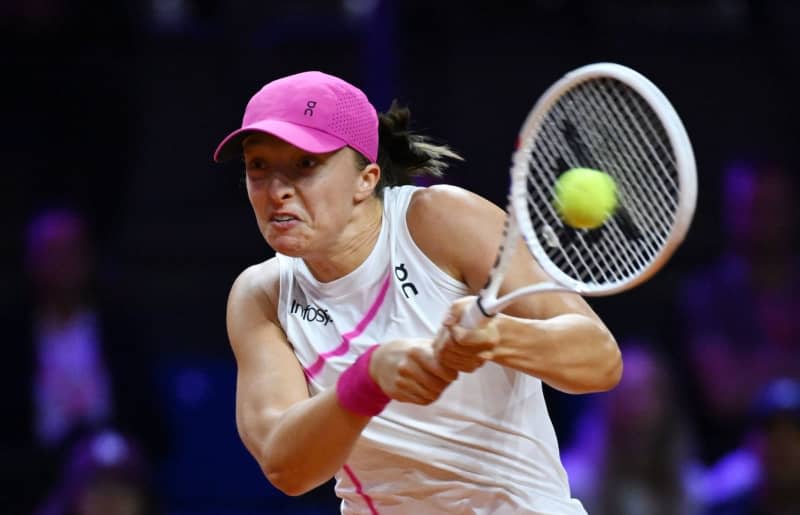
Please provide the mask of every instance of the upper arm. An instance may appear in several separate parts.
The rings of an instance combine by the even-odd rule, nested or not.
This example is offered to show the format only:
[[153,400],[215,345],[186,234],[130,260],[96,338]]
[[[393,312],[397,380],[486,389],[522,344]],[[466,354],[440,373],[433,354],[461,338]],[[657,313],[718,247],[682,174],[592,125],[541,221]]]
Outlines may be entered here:
[[[435,186],[419,190],[412,199],[407,218],[409,229],[416,244],[441,268],[466,284],[472,293],[477,293],[484,285],[495,260],[502,237],[506,214],[502,209],[482,197],[461,188],[450,186]],[[578,313],[599,319],[580,295],[572,293],[541,293],[520,298],[503,311],[509,314],[527,318],[544,319],[567,313]],[[532,256],[523,242],[519,241],[512,261],[508,269],[499,293],[501,295],[527,285],[550,280]]]
[[238,429],[244,443],[257,458],[260,454],[259,445],[263,445],[278,418],[292,405],[310,397],[302,368],[296,358],[277,319],[277,303],[279,284],[278,260],[273,259],[264,263],[248,268],[237,279],[232,287],[227,306],[227,325],[229,338],[237,364],[236,420]]

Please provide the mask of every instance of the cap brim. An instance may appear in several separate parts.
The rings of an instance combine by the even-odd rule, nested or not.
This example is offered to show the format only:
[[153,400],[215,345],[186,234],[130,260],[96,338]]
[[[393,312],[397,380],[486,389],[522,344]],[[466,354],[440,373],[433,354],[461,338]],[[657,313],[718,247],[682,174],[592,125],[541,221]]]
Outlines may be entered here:
[[242,141],[249,135],[255,133],[266,133],[277,137],[303,150],[314,153],[324,153],[337,150],[347,145],[345,141],[313,128],[278,120],[266,120],[240,128],[234,131],[222,140],[214,154],[214,161],[219,162],[227,161],[242,155]]

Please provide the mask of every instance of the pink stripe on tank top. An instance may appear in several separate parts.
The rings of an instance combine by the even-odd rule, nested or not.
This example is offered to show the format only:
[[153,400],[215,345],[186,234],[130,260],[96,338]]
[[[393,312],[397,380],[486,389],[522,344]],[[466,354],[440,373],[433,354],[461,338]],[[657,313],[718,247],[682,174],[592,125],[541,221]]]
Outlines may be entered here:
[[304,370],[308,377],[312,378],[319,374],[328,358],[342,355],[348,352],[352,340],[361,335],[366,328],[376,315],[383,303],[390,284],[391,274],[390,272],[385,279],[376,298],[371,305],[363,319],[359,322],[353,330],[343,334],[341,343],[335,349],[320,354],[316,361],[309,367]]
[[357,494],[363,498],[367,505],[370,511],[371,515],[379,515],[379,513],[375,507],[371,497],[364,492],[362,485],[355,474],[349,466],[345,464],[343,468],[353,483],[355,487]]

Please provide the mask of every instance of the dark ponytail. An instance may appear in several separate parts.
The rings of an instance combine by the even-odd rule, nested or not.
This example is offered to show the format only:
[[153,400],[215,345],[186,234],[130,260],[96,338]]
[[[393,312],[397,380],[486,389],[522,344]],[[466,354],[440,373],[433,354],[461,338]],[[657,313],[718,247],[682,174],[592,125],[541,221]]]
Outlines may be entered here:
[[[409,130],[410,110],[406,107],[399,106],[394,100],[389,110],[379,114],[379,150],[377,162],[381,169],[381,178],[376,188],[376,194],[382,198],[383,187],[410,184],[413,177],[426,176],[441,177],[450,160],[463,160],[463,158],[445,145],[434,144],[427,136],[413,133]],[[363,158],[363,166],[368,165],[368,160]]]

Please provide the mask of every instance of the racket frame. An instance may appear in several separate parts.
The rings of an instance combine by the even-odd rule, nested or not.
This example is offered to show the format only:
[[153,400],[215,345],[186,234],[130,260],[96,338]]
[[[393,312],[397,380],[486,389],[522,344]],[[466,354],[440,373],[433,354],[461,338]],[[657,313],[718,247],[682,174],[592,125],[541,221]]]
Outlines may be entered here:
[[[461,322],[466,327],[472,327],[501,310],[520,297],[541,292],[574,292],[584,296],[606,296],[630,289],[647,280],[666,263],[685,237],[694,214],[697,194],[696,168],[693,150],[684,126],[668,99],[650,80],[630,68],[614,63],[593,63],[569,72],[545,91],[528,115],[520,131],[518,147],[512,156],[511,185],[508,201],[507,218],[502,243],[486,286],[480,292],[474,307],[466,310]],[[586,284],[565,274],[551,261],[534,231],[529,214],[527,197],[528,157],[535,138],[550,109],[566,91],[584,82],[598,78],[616,79],[631,88],[647,102],[662,122],[675,156],[675,167],[678,173],[678,208],[667,240],[648,265],[633,276],[605,284]],[[523,287],[498,298],[498,293],[520,237],[550,280]]]

